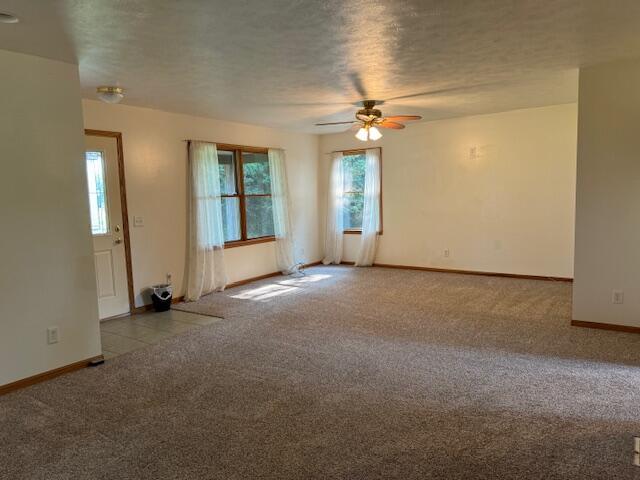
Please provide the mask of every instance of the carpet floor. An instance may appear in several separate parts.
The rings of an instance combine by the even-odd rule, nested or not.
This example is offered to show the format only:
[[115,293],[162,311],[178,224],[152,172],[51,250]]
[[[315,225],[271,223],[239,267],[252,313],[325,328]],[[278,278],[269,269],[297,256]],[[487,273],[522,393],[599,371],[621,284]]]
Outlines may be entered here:
[[178,309],[225,317],[220,321],[113,359],[99,368],[86,369],[0,397],[0,479],[471,479],[640,479],[640,468],[632,466],[632,436],[640,433],[640,335],[570,327],[571,285],[566,283],[375,268],[340,267],[312,267],[303,278],[277,277],[208,296],[195,303],[177,305]]

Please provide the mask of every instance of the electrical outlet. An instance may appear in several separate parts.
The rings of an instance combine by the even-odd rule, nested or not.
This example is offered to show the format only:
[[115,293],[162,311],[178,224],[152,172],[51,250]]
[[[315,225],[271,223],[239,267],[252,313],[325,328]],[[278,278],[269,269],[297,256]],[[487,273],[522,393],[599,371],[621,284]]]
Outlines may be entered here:
[[50,344],[54,344],[59,342],[59,331],[57,326],[54,326],[47,328],[47,343]]
[[445,249],[444,252],[444,256],[445,258],[449,258],[450,256],[450,251],[449,249]]
[[619,290],[614,290],[612,293],[612,303],[615,304],[623,304],[624,302],[624,292]]
[[171,284],[172,282],[172,275],[171,273],[167,273],[166,276],[166,283]]
[[144,225],[144,218],[141,216],[134,216],[133,219],[133,223],[134,227],[143,227]]

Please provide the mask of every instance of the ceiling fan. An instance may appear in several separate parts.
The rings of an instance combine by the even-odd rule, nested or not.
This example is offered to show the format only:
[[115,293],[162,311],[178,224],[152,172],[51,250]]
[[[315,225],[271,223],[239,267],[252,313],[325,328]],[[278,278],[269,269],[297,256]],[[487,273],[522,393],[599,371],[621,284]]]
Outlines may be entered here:
[[386,117],[382,117],[382,112],[374,107],[382,102],[374,100],[366,100],[362,102],[363,108],[357,111],[355,115],[356,120],[350,121],[319,123],[314,124],[317,126],[321,126],[349,124],[353,124],[360,127],[356,134],[356,138],[362,141],[372,140],[375,141],[382,137],[382,133],[378,129],[378,127],[382,128],[397,129],[404,129],[405,125],[402,122],[419,120],[423,117],[415,115],[399,115]]

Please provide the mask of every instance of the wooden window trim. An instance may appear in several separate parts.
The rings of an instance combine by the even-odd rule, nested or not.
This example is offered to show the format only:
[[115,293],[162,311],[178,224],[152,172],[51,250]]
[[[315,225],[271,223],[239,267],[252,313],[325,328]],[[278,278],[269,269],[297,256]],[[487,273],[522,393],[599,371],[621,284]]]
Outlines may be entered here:
[[274,242],[275,240],[275,236],[269,236],[265,237],[260,237],[253,239],[241,240],[225,242],[224,247],[226,249],[239,247],[243,246],[259,244],[263,243]]
[[247,238],[246,207],[246,197],[271,197],[273,194],[244,194],[244,187],[243,162],[242,152],[268,154],[268,148],[246,146],[230,144],[217,144],[216,149],[222,151],[233,151],[235,172],[236,194],[226,194],[220,195],[224,198],[239,198],[240,221],[241,239],[225,242],[224,247],[226,249],[275,241],[275,235],[252,238]]
[[[383,235],[383,192],[382,188],[383,172],[383,162],[382,147],[377,147],[380,151],[380,197],[379,201],[380,223],[380,228],[377,235]],[[351,150],[337,151],[343,154],[343,156],[363,154],[366,154],[366,149],[353,149]],[[342,234],[359,235],[363,234],[361,229],[344,229]],[[359,192],[343,192],[346,193],[361,193]]]

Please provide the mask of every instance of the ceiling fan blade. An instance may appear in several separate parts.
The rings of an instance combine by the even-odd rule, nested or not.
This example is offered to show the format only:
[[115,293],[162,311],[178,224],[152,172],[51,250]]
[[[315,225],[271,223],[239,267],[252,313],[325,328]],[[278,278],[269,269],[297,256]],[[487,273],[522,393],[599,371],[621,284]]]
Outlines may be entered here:
[[386,120],[394,122],[413,121],[422,119],[422,117],[417,115],[397,115],[393,116],[389,116],[384,118],[383,120]]
[[385,99],[388,102],[392,102],[397,100],[401,100],[424,96],[433,96],[450,94],[461,91],[482,89],[487,87],[494,86],[502,84],[498,82],[492,82],[490,83],[486,83],[468,86],[449,87],[428,91],[394,97]]
[[344,121],[340,122],[334,122],[320,123],[316,123],[315,126],[323,126],[334,125],[351,124],[356,122],[354,121]]
[[385,119],[386,120],[384,120],[378,124],[379,127],[393,129],[404,129],[405,125],[396,122],[390,121],[389,121]]
[[371,120],[376,117],[371,117],[373,116],[358,113],[356,116],[358,120],[365,122],[371,121]]
[[358,73],[354,71],[348,74],[348,75],[355,90],[361,98],[368,98],[367,92],[364,86],[362,79]]

